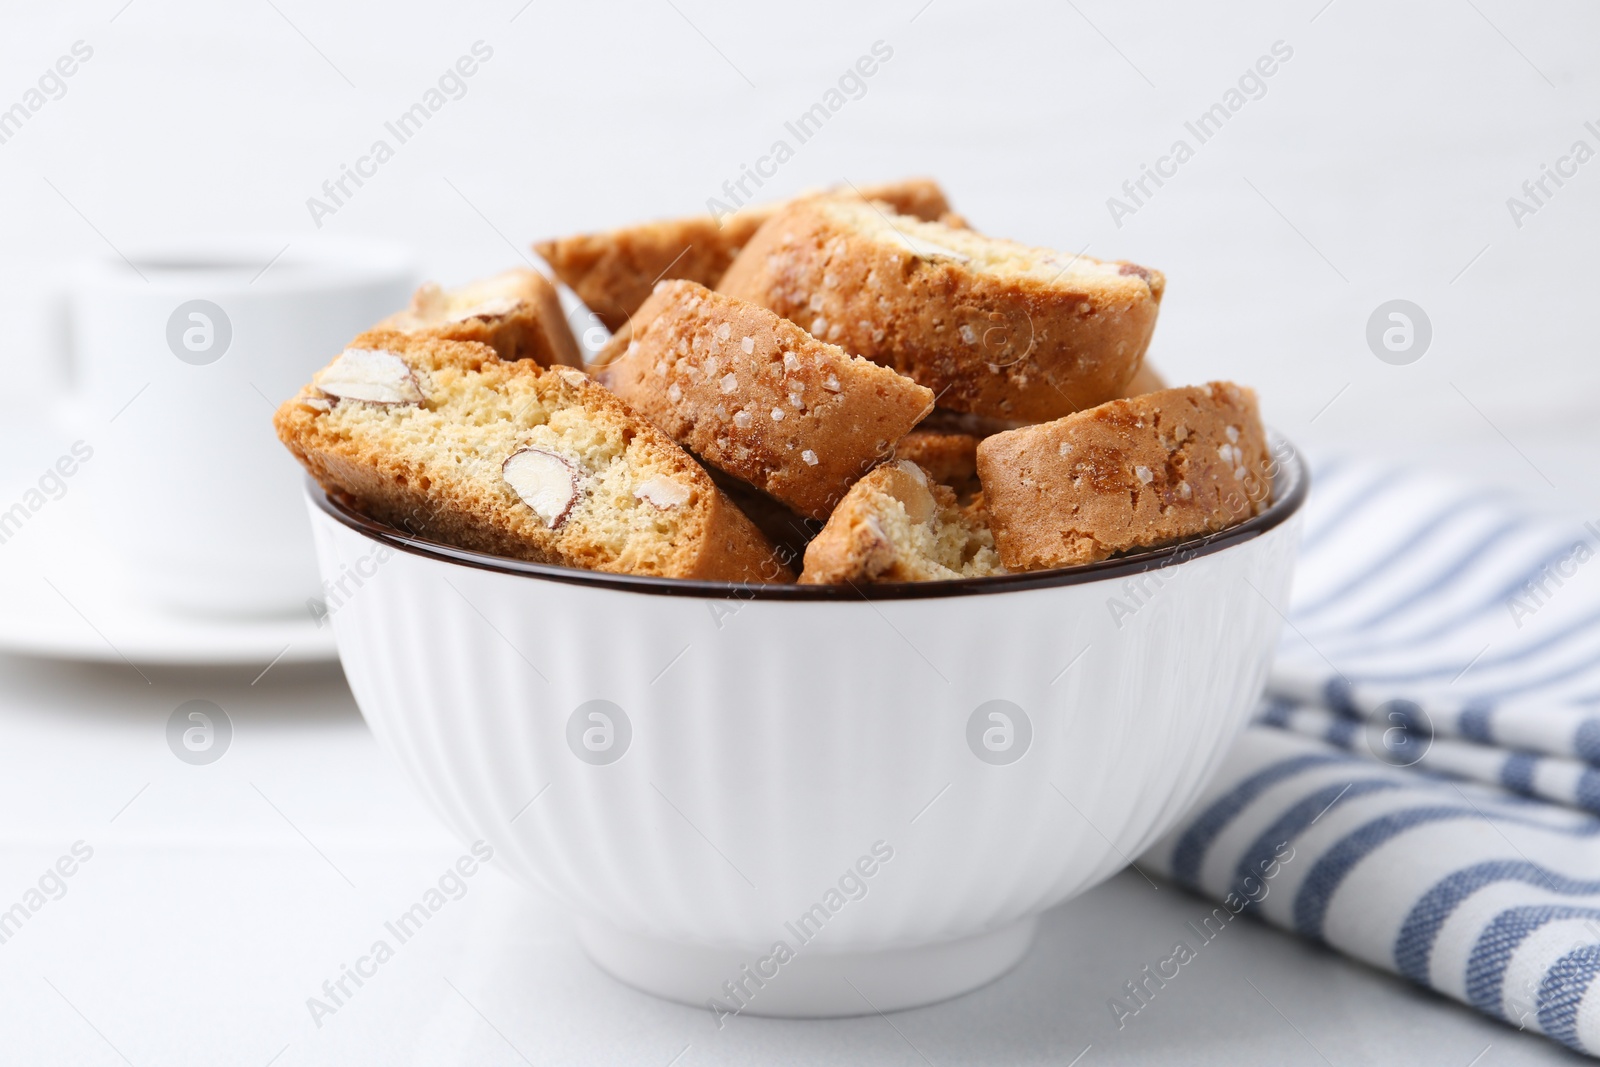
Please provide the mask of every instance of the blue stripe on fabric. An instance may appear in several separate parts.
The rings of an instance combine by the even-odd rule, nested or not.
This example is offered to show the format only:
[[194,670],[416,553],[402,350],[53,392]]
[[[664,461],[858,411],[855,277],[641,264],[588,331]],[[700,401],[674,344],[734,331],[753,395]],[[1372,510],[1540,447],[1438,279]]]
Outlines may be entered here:
[[1517,881],[1539,886],[1555,894],[1573,896],[1600,894],[1600,881],[1575,880],[1524,859],[1487,861],[1455,872],[1440,881],[1420,897],[1403,922],[1396,939],[1393,954],[1397,972],[1421,985],[1430,985],[1429,966],[1438,932],[1460,904],[1484,887],[1498,882]]
[[1574,803],[1585,810],[1600,814],[1600,771],[1585,769],[1580,774],[1575,789]]
[[1359,717],[1360,711],[1354,699],[1352,684],[1345,677],[1336,676],[1329,679],[1324,685],[1323,694],[1324,703],[1330,708],[1342,714]]
[[1507,789],[1525,795],[1534,795],[1534,776],[1538,757],[1526,752],[1513,752],[1508,754],[1503,763],[1499,775],[1501,784]]
[[1431,597],[1456,581],[1465,571],[1484,557],[1495,545],[1533,524],[1524,519],[1513,519],[1496,528],[1420,586],[1407,591],[1388,606],[1342,629],[1351,634],[1362,634],[1400,614],[1422,605]]
[[1539,987],[1537,1016],[1542,1030],[1549,1036],[1579,1051],[1588,1051],[1580,1042],[1577,1030],[1578,1011],[1600,968],[1600,945],[1588,944],[1567,953],[1548,969]]
[[[1433,628],[1416,633],[1404,635],[1397,640],[1409,645],[1422,645],[1464,628],[1490,612],[1504,610],[1505,601],[1554,562],[1564,558],[1571,550],[1569,545],[1549,551],[1536,567],[1499,592],[1475,605],[1449,613]],[[1340,649],[1341,654],[1359,654],[1372,649],[1388,650],[1397,642],[1395,637],[1376,634],[1372,639],[1351,649]],[[1355,626],[1340,627],[1346,633],[1357,631]]]
[[1264,710],[1259,716],[1257,720],[1261,724],[1284,728],[1288,727],[1288,718],[1295,705],[1292,701],[1280,698],[1275,698],[1268,701]]
[[1427,736],[1431,732],[1432,726],[1431,721],[1418,703],[1408,699],[1392,699],[1379,706],[1378,710],[1387,721],[1411,734]]
[[1298,606],[1296,613],[1297,619],[1304,619],[1317,614],[1337,604],[1416,552],[1419,547],[1441,529],[1450,526],[1461,513],[1481,507],[1481,501],[1474,496],[1447,504],[1440,510],[1426,518],[1408,535],[1383,556],[1357,573],[1348,577],[1342,585],[1326,593],[1315,602]]
[[[1479,659],[1473,666],[1480,674],[1487,670],[1523,662],[1581,635],[1592,635],[1600,621],[1600,610],[1573,622],[1556,633],[1496,657]],[[1346,671],[1346,677],[1354,677],[1363,682],[1394,682],[1413,681],[1450,675],[1458,676],[1465,664],[1457,661],[1412,671],[1381,674],[1362,674]],[[1596,662],[1593,658],[1580,662],[1580,670],[1567,672],[1563,677],[1567,677]],[[1385,652],[1394,652],[1392,644]]]
[[1481,692],[1484,698],[1498,700],[1546,689],[1576,677],[1590,673],[1600,664],[1600,651],[1593,655],[1559,670],[1552,672],[1545,670],[1525,681]]
[[1573,744],[1578,757],[1589,763],[1600,764],[1600,719],[1589,718],[1581,721],[1574,734]]
[[1260,878],[1262,872],[1272,861],[1281,845],[1292,842],[1336,805],[1349,802],[1372,793],[1406,787],[1406,783],[1390,779],[1369,779],[1326,786],[1307,795],[1292,806],[1262,832],[1244,851],[1235,871],[1233,890],[1242,897],[1249,897],[1243,890],[1243,882],[1248,877]]
[[[1500,790],[1492,799],[1495,804],[1505,807],[1517,807],[1538,809],[1548,811],[1566,812],[1566,808],[1541,798],[1525,796]],[[1492,789],[1494,787],[1463,777],[1459,779],[1469,785],[1477,785]]]
[[1478,807],[1433,805],[1412,808],[1387,814],[1367,823],[1342,839],[1319,858],[1297,893],[1294,905],[1294,922],[1296,931],[1321,941],[1323,925],[1332,897],[1352,869],[1369,854],[1396,836],[1425,823],[1461,818],[1480,818],[1495,823],[1533,827],[1550,833],[1582,838],[1600,833],[1600,820],[1588,819],[1570,827],[1555,826],[1542,821],[1499,812],[1491,819]]
[[1578,543],[1568,540],[1542,557],[1538,565],[1525,573],[1524,577],[1509,584],[1496,594],[1484,602],[1484,607],[1500,607],[1517,594],[1525,592],[1528,585],[1557,563],[1567,559],[1573,555]]
[[1474,946],[1467,965],[1466,990],[1469,1003],[1486,1013],[1505,1018],[1502,1008],[1505,971],[1514,952],[1530,934],[1550,922],[1578,918],[1600,919],[1600,909],[1570,905],[1539,904],[1514,907],[1501,912],[1484,929]]
[[1355,741],[1362,735],[1364,725],[1355,720],[1343,718],[1335,718],[1331,722],[1326,732],[1325,740],[1329,743],[1348,751],[1354,751],[1356,747]]
[[1322,941],[1323,925],[1332,897],[1352,868],[1369,854],[1394,837],[1427,822],[1476,816],[1474,809],[1449,806],[1426,806],[1391,813],[1369,822],[1342,839],[1319,858],[1296,894],[1293,910],[1295,929],[1305,936]]
[[[1488,691],[1485,695],[1488,699],[1495,700],[1548,688],[1555,682],[1564,682],[1588,673],[1597,673],[1594,669],[1600,666],[1600,651],[1553,674],[1542,674],[1526,682],[1508,686],[1501,689]],[[1600,626],[1596,626],[1596,634],[1600,636]]]
[[1352,757],[1342,754],[1328,753],[1297,756],[1267,767],[1239,783],[1231,790],[1219,797],[1194,819],[1175,844],[1172,856],[1172,879],[1197,890],[1198,876],[1207,851],[1227,825],[1247,806],[1268,788],[1310,769],[1336,763],[1357,763]]
[[1492,729],[1493,706],[1485,703],[1473,703],[1463,708],[1458,717],[1458,729],[1464,738],[1483,744],[1494,744]]
[[1536,564],[1517,578],[1484,599],[1475,607],[1467,609],[1448,621],[1443,627],[1427,635],[1429,639],[1457,628],[1469,621],[1489,612],[1503,610],[1507,601],[1518,594],[1532,581],[1556,563],[1568,557],[1572,552],[1572,542],[1568,541],[1548,550],[1543,556],[1539,557]]

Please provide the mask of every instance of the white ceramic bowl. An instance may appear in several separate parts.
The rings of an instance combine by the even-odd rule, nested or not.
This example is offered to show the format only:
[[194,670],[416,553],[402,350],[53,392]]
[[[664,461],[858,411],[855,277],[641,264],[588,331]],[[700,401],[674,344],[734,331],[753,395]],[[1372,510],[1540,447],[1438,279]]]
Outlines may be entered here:
[[1040,913],[1112,875],[1173,824],[1202,788],[1259,697],[1275,646],[1291,578],[1306,471],[1288,443],[1279,441],[1275,502],[1262,515],[1209,539],[1078,568],[978,580],[855,588],[732,586],[601,574],[511,561],[418,541],[342,508],[309,485],[310,511],[343,666],[365,719],[425,797],[464,841],[488,840],[497,864],[566,903],[593,960],[627,984],[721,1012],[805,1016],[853,1014],[923,1005],[993,980],[1026,954]]

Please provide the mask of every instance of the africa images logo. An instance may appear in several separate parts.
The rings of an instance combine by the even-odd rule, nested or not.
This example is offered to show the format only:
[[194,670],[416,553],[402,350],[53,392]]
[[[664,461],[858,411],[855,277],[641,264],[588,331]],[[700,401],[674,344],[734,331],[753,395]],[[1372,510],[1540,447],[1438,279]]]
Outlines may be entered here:
[[611,701],[596,699],[581,703],[569,716],[566,726],[566,737],[569,748],[578,759],[588,764],[598,766],[611,764],[622,758],[630,746],[632,735],[631,722],[623,709]]
[[1420,360],[1430,347],[1433,333],[1431,321],[1425,311],[1414,302],[1402,299],[1394,299],[1381,304],[1371,313],[1366,326],[1366,338],[1369,348],[1378,359],[1390,365],[1405,366]]
[[988,701],[978,706],[969,716],[966,727],[966,737],[969,748],[978,759],[987,764],[1001,766],[1015,763],[1025,755],[1031,744],[1033,732],[1030,718],[1022,708],[1013,702],[998,699]]
[[222,757],[230,746],[233,731],[230,717],[220,706],[210,701],[196,699],[180,704],[170,715],[166,725],[166,738],[169,748],[178,759],[191,765],[199,766],[214,763]]
[[169,348],[178,359],[190,365],[201,366],[214,363],[225,355],[231,345],[232,331],[231,321],[225,311],[216,303],[202,299],[194,299],[179,305],[170,315],[166,327],[166,339]]

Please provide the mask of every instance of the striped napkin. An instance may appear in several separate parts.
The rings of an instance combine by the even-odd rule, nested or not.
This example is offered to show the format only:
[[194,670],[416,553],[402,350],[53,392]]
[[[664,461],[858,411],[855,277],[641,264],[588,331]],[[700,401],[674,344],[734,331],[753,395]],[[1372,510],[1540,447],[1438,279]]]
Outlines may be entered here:
[[1600,522],[1538,513],[1504,495],[1390,468],[1335,463],[1316,472],[1288,625],[1262,710],[1190,816],[1142,857],[1142,863],[1222,902],[1228,912],[1256,911],[1262,918],[1591,1055],[1600,1051],[1600,817],[1600,695]]

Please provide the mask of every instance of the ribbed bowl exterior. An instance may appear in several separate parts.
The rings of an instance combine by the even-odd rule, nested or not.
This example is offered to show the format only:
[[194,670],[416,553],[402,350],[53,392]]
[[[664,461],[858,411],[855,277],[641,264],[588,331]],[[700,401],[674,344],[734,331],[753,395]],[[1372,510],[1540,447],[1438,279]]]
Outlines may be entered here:
[[[972,596],[870,601],[790,602],[656,594],[502,573],[386,546],[311,506],[323,578],[337,590],[329,602],[344,669],[364,717],[430,803],[463,840],[487,839],[500,864],[585,917],[666,941],[723,947],[765,946],[832,890],[846,898],[816,943],[822,951],[858,952],[919,945],[992,931],[1068,899],[1118,870],[1180,817],[1219,762],[1261,692],[1286,603],[1299,522],[1293,518],[1243,542],[1138,576]],[[632,735],[614,763],[589,763],[569,740],[569,717],[595,699],[623,709]],[[985,762],[968,738],[975,708],[998,699],[1022,709],[1033,735],[1025,747],[1014,729],[1010,763]]]

